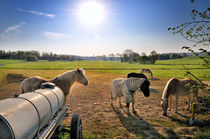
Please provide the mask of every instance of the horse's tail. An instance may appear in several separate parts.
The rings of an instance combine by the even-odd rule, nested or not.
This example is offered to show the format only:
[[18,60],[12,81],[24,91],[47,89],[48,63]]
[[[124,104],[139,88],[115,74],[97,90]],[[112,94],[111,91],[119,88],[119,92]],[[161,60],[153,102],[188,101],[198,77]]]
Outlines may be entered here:
[[162,94],[162,99],[167,98],[168,98],[170,94],[169,95],[170,91],[175,91],[176,89],[177,83],[178,85],[179,80],[175,78],[171,78],[167,83]]
[[22,94],[25,93],[24,88],[24,86],[23,88],[24,84],[25,78],[21,83],[21,92]]

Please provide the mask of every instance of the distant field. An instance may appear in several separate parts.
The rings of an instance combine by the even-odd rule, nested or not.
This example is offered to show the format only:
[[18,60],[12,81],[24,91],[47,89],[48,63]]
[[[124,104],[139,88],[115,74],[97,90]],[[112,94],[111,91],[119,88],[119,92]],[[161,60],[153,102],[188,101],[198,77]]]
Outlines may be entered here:
[[25,60],[8,60],[0,59],[0,64],[10,64],[22,62]]
[[199,59],[195,57],[185,57],[187,58],[172,60],[160,60],[156,62],[157,63],[153,65],[145,64],[141,64],[137,63],[131,64],[125,62],[113,61],[76,61],[72,62],[68,61],[58,61],[50,62],[46,60],[40,60],[37,62],[29,62],[18,60],[0,60],[0,64],[6,64],[0,69],[11,69],[38,70],[69,70],[74,69],[80,67],[80,68],[84,68],[86,70],[94,70],[102,72],[106,72],[120,74],[126,74],[130,72],[140,72],[141,67],[142,68],[151,68],[154,74],[154,77],[158,77],[171,78],[169,77],[185,78],[184,73],[185,75],[185,70],[182,64],[186,64],[185,66],[193,73],[198,77],[204,80],[210,80],[210,69],[207,68],[200,65],[199,65],[198,61]]
[[[180,59],[166,60],[160,60],[156,61],[155,65],[156,64],[183,64],[187,65],[194,64],[198,65],[199,64],[203,64],[203,60],[200,59],[194,56],[190,56],[192,57],[185,57]],[[209,61],[210,61],[210,57],[208,56],[209,57],[204,57]]]

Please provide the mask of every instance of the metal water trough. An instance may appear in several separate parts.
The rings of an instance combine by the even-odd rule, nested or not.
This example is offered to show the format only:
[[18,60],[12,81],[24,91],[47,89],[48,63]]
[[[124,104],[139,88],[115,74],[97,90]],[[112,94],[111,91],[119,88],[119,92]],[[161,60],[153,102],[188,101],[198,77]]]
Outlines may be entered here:
[[51,83],[42,84],[42,88],[34,91],[35,92],[30,92],[19,95],[16,95],[12,98],[5,99],[0,101],[0,139],[31,139],[36,138],[43,139],[52,137],[55,131],[61,131],[59,132],[65,131],[69,132],[72,139],[78,139],[82,138],[82,124],[81,119],[79,114],[73,114],[71,123],[70,130],[63,130],[62,122],[67,115],[67,108],[64,104],[65,98],[64,94],[61,89],[57,87]]

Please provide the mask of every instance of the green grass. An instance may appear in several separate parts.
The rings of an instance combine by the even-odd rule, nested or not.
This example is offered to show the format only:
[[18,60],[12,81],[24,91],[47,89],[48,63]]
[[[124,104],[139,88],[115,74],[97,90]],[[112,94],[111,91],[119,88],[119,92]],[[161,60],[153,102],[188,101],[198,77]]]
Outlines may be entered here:
[[[156,64],[181,64],[188,65],[192,65],[197,64],[195,65],[203,64],[203,60],[198,58],[194,56],[189,56],[191,57],[186,57],[178,59],[168,60],[160,60],[156,61],[155,65]],[[206,56],[205,59],[209,61],[210,61],[210,56]]]
[[24,62],[24,60],[9,60],[5,59],[7,60],[3,59],[0,59],[0,64],[11,64],[15,63]]
[[50,62],[46,60],[40,60],[37,62],[28,62],[21,60],[0,60],[0,63],[5,64],[4,66],[0,68],[1,69],[15,69],[36,70],[69,70],[74,69],[80,67],[80,68],[84,68],[86,70],[94,70],[102,72],[106,72],[118,74],[126,74],[130,72],[140,72],[141,67],[142,68],[147,68],[152,69],[154,76],[154,77],[159,78],[157,77],[169,78],[173,77],[180,78],[187,78],[184,76],[186,71],[182,65],[183,64],[188,64],[184,66],[199,78],[203,80],[210,80],[210,69],[202,66],[198,63],[200,59],[199,59],[195,57],[184,57],[186,58],[171,60],[160,60],[156,62],[158,64],[141,64],[137,63],[131,64],[125,62],[113,61],[114,62],[108,61],[72,61],[74,62],[66,61],[58,61]]
[[[182,65],[158,65],[142,64],[142,65],[138,63],[131,64],[123,62],[116,61],[112,62],[108,61],[76,61],[72,62],[66,61],[56,61],[52,62],[41,60],[37,62],[24,62],[24,61],[17,63],[13,63],[4,65],[3,68],[8,69],[72,69],[80,67],[85,69],[92,70],[135,70],[135,69],[140,71],[141,68],[149,68],[153,70],[164,70],[179,69],[184,69]],[[192,69],[204,69],[206,68],[199,65],[186,65],[187,68]]]

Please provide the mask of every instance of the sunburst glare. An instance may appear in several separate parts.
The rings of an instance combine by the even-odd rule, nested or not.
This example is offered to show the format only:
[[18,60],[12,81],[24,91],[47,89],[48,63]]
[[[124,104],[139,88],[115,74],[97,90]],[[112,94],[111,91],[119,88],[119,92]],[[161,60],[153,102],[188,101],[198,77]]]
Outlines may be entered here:
[[103,24],[103,23],[105,19],[105,10],[104,6],[100,3],[96,1],[86,1],[88,2],[83,2],[79,7],[78,14],[80,22],[84,25],[88,27],[96,27],[102,24]]

